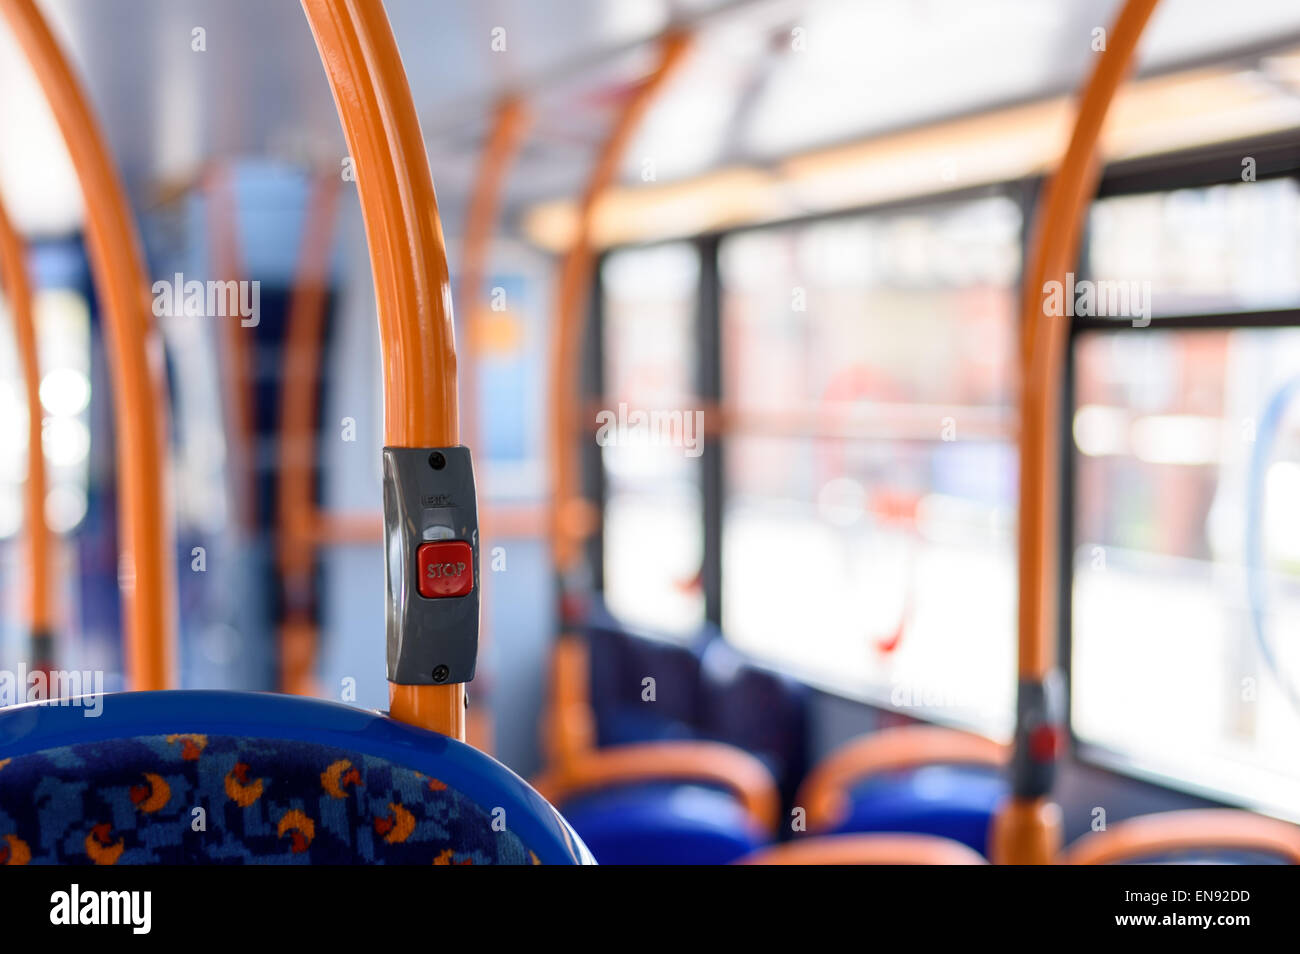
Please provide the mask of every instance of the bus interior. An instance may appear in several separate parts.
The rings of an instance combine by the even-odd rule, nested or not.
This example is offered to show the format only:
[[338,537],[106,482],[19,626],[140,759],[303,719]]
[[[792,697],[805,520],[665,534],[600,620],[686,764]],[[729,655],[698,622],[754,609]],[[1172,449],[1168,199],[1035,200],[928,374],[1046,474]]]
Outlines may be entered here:
[[0,0],[0,863],[66,864],[291,863],[930,864],[1300,864],[1300,7],[1288,0],[492,0]]

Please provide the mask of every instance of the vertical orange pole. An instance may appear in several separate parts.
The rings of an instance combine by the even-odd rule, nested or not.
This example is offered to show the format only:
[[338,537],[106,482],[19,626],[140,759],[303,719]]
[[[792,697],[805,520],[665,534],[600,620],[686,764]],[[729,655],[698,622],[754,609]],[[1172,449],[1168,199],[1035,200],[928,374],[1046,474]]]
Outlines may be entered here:
[[[632,92],[600,149],[579,202],[575,234],[561,262],[555,283],[550,376],[549,460],[551,477],[551,541],[553,566],[561,581],[560,623],[562,630],[570,623],[574,611],[564,578],[580,561],[583,543],[598,519],[591,506],[582,496],[578,475],[578,449],[582,434],[582,397],[579,377],[580,355],[593,267],[592,222],[595,206],[614,181],[629,144],[657,95],[682,63],[690,47],[689,34],[674,30],[662,36],[659,60],[653,72]],[[544,746],[549,756],[563,764],[594,744],[594,729],[586,694],[587,666],[586,648],[576,637],[562,631],[556,646],[543,729]]]
[[614,182],[628,145],[658,93],[685,58],[690,45],[689,35],[673,30],[662,37],[659,64],[628,99],[598,155],[579,204],[576,233],[560,266],[555,292],[555,322],[550,372],[551,404],[550,458],[552,485],[552,554],[556,569],[562,574],[573,567],[579,558],[582,544],[594,521],[590,506],[580,497],[577,454],[582,431],[579,373],[580,355],[593,262],[591,236],[593,212],[599,199]]
[[32,0],[0,0],[0,7],[45,93],[67,146],[84,194],[88,248],[105,320],[114,391],[120,530],[124,539],[119,576],[123,590],[126,673],[128,684],[133,689],[164,689],[175,680],[174,616],[175,570],[166,465],[166,386],[161,339],[149,317],[148,285],[139,240],[123,188],[98,123],[64,53]]
[[[473,377],[481,351],[483,305],[481,301],[491,240],[509,167],[523,142],[523,135],[528,119],[524,104],[516,96],[507,96],[498,105],[493,126],[480,159],[467,213],[462,252],[461,276],[458,289],[458,298],[468,310],[465,323],[467,333],[461,349],[468,370],[467,377]],[[462,425],[468,447],[476,447],[480,437],[478,401],[469,401],[462,410]]]
[[[1107,37],[1107,43],[1082,94],[1071,138],[1062,162],[1048,184],[1035,225],[1022,293],[1023,375],[1021,401],[1019,544],[1019,675],[1021,702],[1041,691],[1057,667],[1060,453],[1063,366],[1069,331],[1067,318],[1046,316],[1043,291],[1048,281],[1062,281],[1076,260],[1085,217],[1100,174],[1097,145],[1112,98],[1131,70],[1139,38],[1158,0],[1127,0]],[[1048,864],[1056,860],[1062,841],[1060,810],[1050,799],[1052,765],[1059,754],[1061,726],[1034,724],[1019,710],[1013,763],[1026,771],[1013,770],[1013,795],[995,820],[992,835],[993,860],[1001,863]]]
[[[354,164],[376,288],[384,382],[385,444],[395,447],[434,447],[459,444],[457,378],[451,296],[444,240],[422,134],[391,27],[379,0],[301,0],[325,68]],[[390,684],[390,709],[392,717],[464,739],[464,684],[420,686]]]
[[[579,202],[575,234],[562,260],[555,283],[555,303],[550,370],[549,460],[551,475],[551,539],[553,568],[561,580],[560,629],[571,623],[572,608],[564,578],[580,561],[582,544],[598,520],[591,506],[582,496],[578,475],[578,450],[582,432],[582,397],[579,376],[580,356],[593,266],[592,221],[597,202],[613,183],[630,142],[653,101],[684,60],[690,47],[689,34],[671,30],[661,39],[660,58],[654,70],[630,95],[598,154]],[[545,750],[561,766],[594,744],[594,728],[586,694],[587,666],[586,646],[562,630],[556,646],[543,731]]]
[[38,342],[34,318],[31,287],[28,276],[25,245],[13,226],[4,205],[0,201],[0,276],[8,299],[24,383],[28,415],[28,470],[24,490],[25,537],[28,593],[26,605],[32,668],[47,671],[53,666],[52,561],[52,535],[45,516],[46,475],[42,436],[43,416],[39,392],[40,380]]
[[279,438],[280,472],[277,489],[277,563],[283,589],[283,614],[279,634],[281,691],[299,694],[313,694],[318,637],[313,612],[313,577],[318,546],[313,529],[316,512],[314,470],[316,459],[317,399],[339,183],[336,173],[321,173],[312,184],[305,220],[297,274],[287,320]]
[[[459,300],[468,310],[465,323],[466,335],[460,350],[465,364],[465,376],[474,391],[462,410],[462,428],[466,445],[475,450],[480,447],[480,413],[477,389],[485,310],[481,299],[486,272],[491,239],[509,166],[522,143],[527,117],[523,102],[514,96],[507,96],[498,104],[493,125],[483,152],[468,209],[463,243]],[[468,738],[480,751],[492,751],[491,711],[482,701],[483,692],[479,690],[477,703],[468,709]],[[486,647],[489,631],[488,573],[481,577],[480,652]],[[485,536],[491,532],[490,515],[483,501],[480,505],[480,522]]]
[[[246,532],[252,531],[257,515],[257,485],[254,473],[254,435],[255,399],[252,377],[253,350],[250,336],[254,329],[245,327],[238,320],[223,320],[219,327],[221,354],[222,388],[232,427],[233,444],[231,457],[235,468],[233,512],[237,515],[238,525]],[[238,200],[232,171],[213,166],[206,178],[209,212],[212,265],[216,280],[239,281],[242,269],[238,222]]]

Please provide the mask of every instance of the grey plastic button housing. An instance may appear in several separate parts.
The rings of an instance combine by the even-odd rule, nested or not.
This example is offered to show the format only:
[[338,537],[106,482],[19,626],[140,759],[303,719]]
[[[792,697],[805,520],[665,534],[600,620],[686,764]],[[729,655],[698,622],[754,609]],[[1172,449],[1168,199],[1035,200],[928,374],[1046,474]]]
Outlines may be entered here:
[[1056,762],[1040,762],[1033,760],[1028,741],[1038,727],[1045,725],[1061,726],[1064,722],[1063,681],[1059,670],[1051,670],[1043,680],[1022,680],[1018,683],[1017,714],[1012,762],[1010,768],[1012,792],[1020,798],[1037,798],[1049,794],[1053,787],[1057,770]]
[[[480,610],[480,562],[476,494],[470,451],[464,446],[432,448],[383,448],[385,546],[387,569],[386,617],[388,681],[406,685],[428,685],[470,682],[475,676]],[[417,551],[422,542],[457,539],[469,543],[473,553],[473,589],[465,596],[427,599],[419,593]],[[430,460],[436,452],[445,463],[435,470]],[[446,675],[436,680],[433,674],[442,667],[446,667]]]

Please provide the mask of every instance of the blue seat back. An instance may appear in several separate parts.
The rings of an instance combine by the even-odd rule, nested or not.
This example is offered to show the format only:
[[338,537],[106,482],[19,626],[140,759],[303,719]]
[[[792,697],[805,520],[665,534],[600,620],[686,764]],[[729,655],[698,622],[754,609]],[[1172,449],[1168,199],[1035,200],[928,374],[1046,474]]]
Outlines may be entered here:
[[993,767],[960,765],[928,765],[910,769],[874,775],[859,782],[849,789],[849,810],[843,819],[827,833],[903,832],[941,836],[960,842],[987,856],[989,828],[998,806],[1008,795],[1008,787],[1004,774]]
[[0,710],[0,850],[10,862],[101,864],[198,863],[469,864],[590,862],[590,855],[564,819],[520,778],[486,755],[460,742],[358,709],[307,698],[255,693],[187,691],[111,694],[98,698],[96,707],[37,703]]
[[[595,609],[586,629],[590,658],[589,696],[596,721],[598,745],[608,746],[635,742],[695,737],[699,719],[698,688],[700,681],[698,652],[692,643],[682,644],[635,635],[618,624],[602,610]],[[655,679],[653,702],[643,699],[645,678]]]
[[[590,612],[586,627],[590,661],[589,696],[596,722],[597,744],[603,747],[640,742],[689,739],[705,739],[730,744],[756,755],[771,769],[785,801],[789,801],[807,768],[806,691],[798,682],[765,669],[749,661],[728,644],[717,627],[706,625],[680,643],[627,629],[597,602]],[[649,704],[642,697],[644,678],[655,678],[655,701]]]
[[796,680],[764,668],[748,660],[718,633],[704,648],[701,663],[701,733],[704,737],[729,744],[753,753],[764,762],[777,782],[784,806],[792,804],[795,793],[808,768],[807,723],[808,690]]
[[571,796],[562,803],[563,811],[600,864],[727,864],[763,846],[768,839],[731,794],[701,785],[667,782],[630,784]]

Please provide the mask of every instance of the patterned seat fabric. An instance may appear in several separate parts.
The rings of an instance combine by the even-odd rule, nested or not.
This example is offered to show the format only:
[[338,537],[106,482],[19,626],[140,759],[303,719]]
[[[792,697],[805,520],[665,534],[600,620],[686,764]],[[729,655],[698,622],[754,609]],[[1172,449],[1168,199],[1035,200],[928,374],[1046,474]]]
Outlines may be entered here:
[[536,863],[536,858],[499,818],[437,779],[373,756],[315,743],[213,735],[158,735],[75,744],[0,760],[0,863],[125,864],[451,864]]

